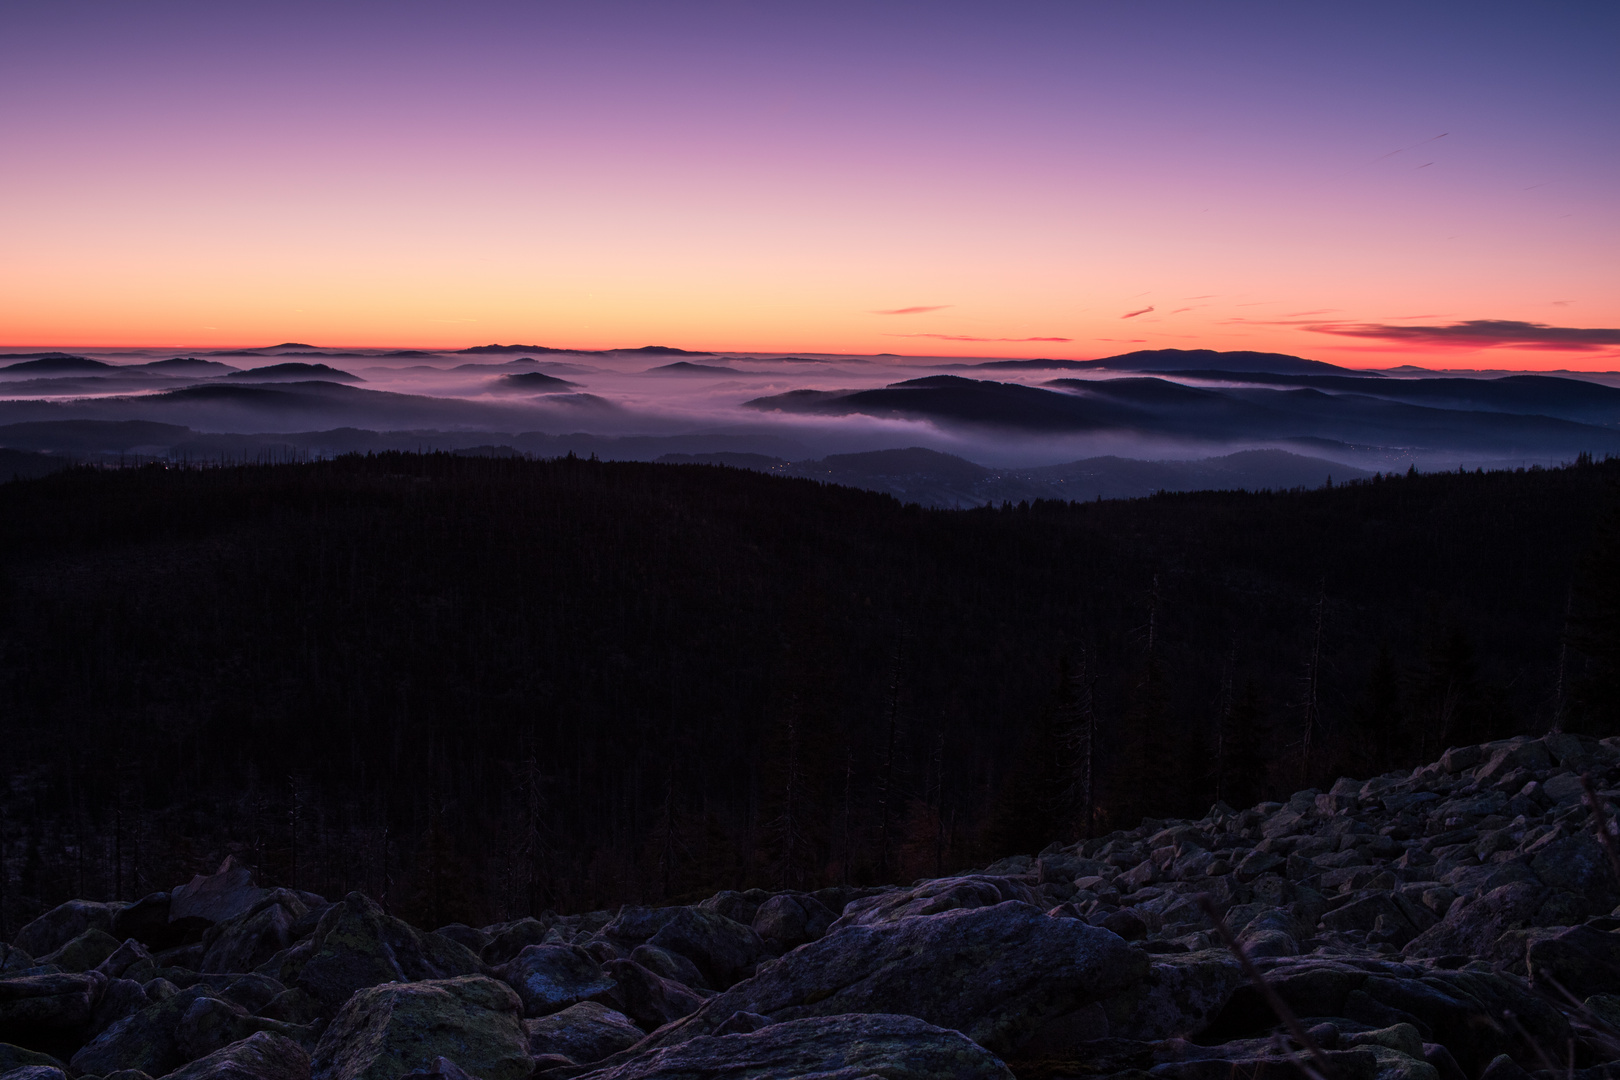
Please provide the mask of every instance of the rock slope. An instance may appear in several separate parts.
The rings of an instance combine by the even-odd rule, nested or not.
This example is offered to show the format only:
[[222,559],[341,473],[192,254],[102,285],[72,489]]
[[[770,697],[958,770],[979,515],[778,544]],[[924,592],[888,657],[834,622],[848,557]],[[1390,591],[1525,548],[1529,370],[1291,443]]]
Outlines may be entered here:
[[[1554,735],[1450,749],[1438,763],[1239,810],[1218,804],[1203,819],[1161,821],[914,886],[804,893],[724,892],[691,907],[643,907],[424,931],[394,918],[358,892],[339,900],[263,886],[231,859],[216,873],[132,904],[70,901],[36,919],[0,948],[0,1080],[397,1080],[649,1080],[653,1078],[1086,1078],[1204,1080],[1296,1074],[1306,1057],[1331,1080],[1597,1080],[1620,1068],[1620,863],[1604,842],[1620,792],[1620,741]],[[1255,970],[1247,973],[1208,914],[1216,912]],[[1306,1035],[1288,1036],[1272,997]]]

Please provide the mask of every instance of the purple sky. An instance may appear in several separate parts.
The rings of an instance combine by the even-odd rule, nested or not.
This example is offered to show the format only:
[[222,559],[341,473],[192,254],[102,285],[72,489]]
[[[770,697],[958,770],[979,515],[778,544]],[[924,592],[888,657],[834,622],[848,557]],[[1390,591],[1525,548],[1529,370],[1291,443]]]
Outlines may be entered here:
[[1620,9],[1612,4],[1013,3],[1009,4],[97,3],[12,1],[0,8],[0,345],[460,344],[513,338],[589,348],[659,341],[693,348],[1094,356],[1145,346],[1266,348],[1361,364],[1615,368],[1620,296]]

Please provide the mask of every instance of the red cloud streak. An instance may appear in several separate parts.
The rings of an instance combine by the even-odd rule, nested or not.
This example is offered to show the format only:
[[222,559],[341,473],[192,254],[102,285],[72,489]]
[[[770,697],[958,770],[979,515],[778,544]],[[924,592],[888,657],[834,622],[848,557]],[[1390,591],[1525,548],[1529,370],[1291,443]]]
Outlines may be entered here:
[[1526,348],[1567,351],[1587,351],[1620,345],[1620,329],[1598,328],[1571,328],[1511,320],[1471,320],[1442,326],[1405,326],[1371,323],[1324,323],[1305,326],[1313,332],[1342,336],[1414,343],[1437,346]]

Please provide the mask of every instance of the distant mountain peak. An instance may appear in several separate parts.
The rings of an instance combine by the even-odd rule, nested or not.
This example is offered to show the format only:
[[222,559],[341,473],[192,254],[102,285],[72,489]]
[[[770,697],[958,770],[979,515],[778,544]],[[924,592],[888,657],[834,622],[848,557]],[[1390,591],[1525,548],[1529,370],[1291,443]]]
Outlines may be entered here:
[[355,382],[363,381],[359,376],[319,363],[287,362],[248,370],[231,372],[226,378],[249,380],[313,380]]
[[711,364],[698,364],[687,361],[678,361],[649,369],[644,374],[697,375],[734,375],[739,373],[733,369]]
[[494,354],[527,352],[550,353],[565,353],[573,350],[560,349],[546,346],[517,344],[506,345],[498,344],[488,344],[458,350],[462,354]]
[[1080,363],[1073,366],[1114,370],[1143,371],[1184,371],[1188,370],[1267,373],[1274,374],[1361,374],[1356,371],[1327,363],[1285,354],[1248,351],[1220,351],[1205,349],[1160,349],[1138,351]]
[[711,356],[715,354],[699,351],[694,351],[659,345],[651,345],[636,348],[618,349],[608,351],[623,353],[636,353],[650,355],[692,356]]

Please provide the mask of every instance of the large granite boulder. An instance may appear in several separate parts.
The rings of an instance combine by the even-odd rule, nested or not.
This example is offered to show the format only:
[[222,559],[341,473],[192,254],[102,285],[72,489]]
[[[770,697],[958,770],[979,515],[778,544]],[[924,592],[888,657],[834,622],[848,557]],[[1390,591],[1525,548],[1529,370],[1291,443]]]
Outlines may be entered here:
[[487,939],[478,949],[484,962],[489,965],[496,966],[506,963],[515,957],[526,947],[546,943],[551,926],[551,921],[526,917],[515,921],[488,927],[481,931],[474,931],[470,934],[460,933],[450,936],[471,948],[469,939],[476,940],[472,935],[477,935]]
[[62,1069],[55,1066],[29,1065],[20,1067],[0,1075],[0,1080],[70,1080]]
[[48,1054],[30,1050],[8,1043],[0,1042],[0,1077],[19,1068],[38,1066],[61,1068],[63,1063]]
[[109,933],[99,928],[90,928],[38,960],[39,964],[50,964],[69,972],[85,972],[96,968],[111,956],[118,951],[121,943]]
[[711,989],[701,971],[686,956],[649,944],[642,944],[635,947],[628,958],[663,978],[677,982],[701,993]]
[[988,907],[970,908],[872,926],[848,925],[763,967],[757,976],[708,1001],[695,1015],[659,1034],[658,1045],[668,1045],[714,1031],[736,1012],[756,1013],[780,1021],[849,1013],[903,1014],[958,1031],[997,1053],[1011,1050],[1051,1020],[1123,990],[1147,977],[1149,958],[1112,933],[1075,919],[1052,918],[1024,903],[1010,901]]
[[189,1058],[178,1038],[179,1026],[188,1009],[201,1000],[216,998],[214,991],[207,986],[195,986],[177,992],[112,1024],[74,1054],[71,1063],[74,1074],[104,1076],[115,1071],[134,1069],[153,1077],[162,1077],[186,1063]]
[[1516,943],[1507,946],[1506,953],[1499,954],[1496,945],[1509,932],[1529,927],[1550,892],[1546,887],[1526,882],[1515,882],[1494,889],[1474,901],[1453,903],[1442,920],[1414,938],[1405,947],[1405,955],[1416,957],[1462,956],[1493,961],[1512,962],[1523,946]]
[[1620,934],[1595,930],[1585,926],[1567,928],[1549,935],[1532,938],[1527,944],[1527,965],[1532,982],[1550,989],[1556,997],[1560,987],[1581,999],[1597,994],[1620,994]]
[[533,1067],[522,1022],[522,1001],[507,984],[486,976],[476,975],[458,978],[384,985],[358,990],[341,1009],[319,1041],[313,1057],[312,1080],[393,1080],[414,1070],[431,1068],[437,1057],[445,1056],[481,1080],[526,1080]]
[[309,907],[299,895],[283,888],[267,892],[247,910],[220,922],[209,929],[203,939],[204,951],[199,970],[205,973],[247,972],[253,970],[293,943],[295,925],[309,913]]
[[872,1076],[891,1080],[1011,1080],[1012,1074],[998,1058],[956,1031],[943,1029],[905,1015],[858,1014],[799,1019],[770,1025],[749,1033],[697,1037],[681,1044],[640,1054],[620,1064],[586,1074],[593,1080],[692,1080],[702,1077],[722,1077],[752,1080],[795,1080],[811,1076],[818,1080],[861,1080]]
[[53,952],[88,930],[94,929],[111,933],[114,914],[125,905],[79,900],[70,900],[45,913],[23,926],[14,937],[12,944],[33,957],[42,957]]
[[35,966],[33,958],[24,950],[15,946],[0,942],[0,978],[7,978],[19,976]]
[[299,1043],[278,1034],[260,1032],[203,1056],[169,1075],[165,1080],[310,1080],[310,1055]]
[[526,1017],[539,1017],[567,1008],[612,988],[615,982],[582,947],[568,945],[528,945],[517,956],[492,972],[513,988],[522,1000]]
[[154,1003],[154,998],[147,994],[143,984],[131,979],[113,978],[108,981],[94,1012],[90,1024],[84,1028],[82,1034],[85,1040],[92,1039],[114,1024]]
[[134,938],[128,938],[116,950],[96,966],[96,970],[112,979],[124,979],[144,983],[156,977],[158,969],[154,959],[144,945]]
[[827,907],[809,895],[779,894],[759,905],[752,921],[752,928],[770,948],[779,953],[821,938],[837,918]]
[[645,1033],[622,1013],[596,1002],[583,1002],[556,1013],[524,1022],[530,1053],[537,1058],[546,1055],[560,1055],[578,1064],[589,1064],[629,1048],[642,1039]]
[[313,1044],[315,1032],[312,1027],[304,1027],[250,1014],[244,1006],[222,998],[203,997],[195,1001],[182,1015],[175,1029],[175,1040],[186,1060],[199,1058],[244,1040],[259,1032],[291,1039],[301,1044]]
[[764,942],[752,928],[704,907],[667,908],[626,908],[601,931],[604,938],[623,945],[647,943],[683,956],[695,964],[710,986],[723,989],[753,974],[755,967],[769,953]]
[[1615,886],[1614,875],[1601,844],[1590,832],[1581,831],[1544,840],[1529,848],[1531,868],[1542,883],[1555,890],[1574,894],[1582,899],[1584,911],[1593,914],[1606,914],[1620,898]]
[[892,891],[857,899],[850,902],[828,930],[834,931],[850,926],[877,926],[915,917],[934,915],[958,909],[988,907],[1014,900],[1045,908],[1043,901],[1028,885],[999,876],[974,875],[925,881],[909,889]]
[[172,923],[188,919],[199,919],[211,924],[223,923],[250,910],[270,891],[255,885],[253,871],[238,861],[234,855],[227,857],[213,875],[196,875],[188,883],[173,890],[170,895],[169,919]]
[[31,1049],[64,1056],[77,1046],[80,1037],[91,1023],[96,1008],[106,988],[107,978],[95,972],[33,975],[0,980],[0,1042],[16,1043]]
[[1225,948],[1153,957],[1147,977],[1101,1003],[1107,1017],[1108,1036],[1145,1041],[1192,1037],[1206,1029],[1246,980],[1238,961]]
[[329,1009],[339,1007],[358,990],[384,983],[448,979],[482,972],[482,963],[467,948],[435,933],[424,932],[386,914],[372,899],[353,891],[342,901],[327,907],[310,937],[274,956],[258,969],[287,986],[303,989]]
[[607,962],[602,968],[613,984],[608,989],[595,996],[594,1000],[608,1005],[627,1016],[644,1030],[651,1031],[695,1012],[704,1004],[705,998],[679,982],[661,977],[636,962],[626,959],[615,959]]

